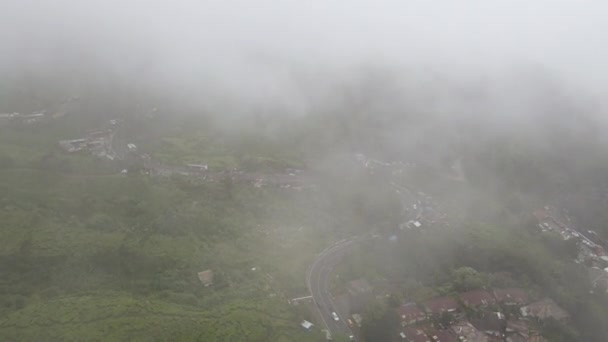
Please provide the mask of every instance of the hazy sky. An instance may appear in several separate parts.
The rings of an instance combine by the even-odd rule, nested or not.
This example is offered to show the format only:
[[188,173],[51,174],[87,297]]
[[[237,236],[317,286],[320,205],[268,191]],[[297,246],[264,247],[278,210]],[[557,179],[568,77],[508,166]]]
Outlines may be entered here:
[[581,84],[597,90],[607,85],[608,35],[607,1],[519,0],[474,1],[302,0],[225,0],[221,1],[97,0],[1,0],[0,8],[0,66],[12,68],[19,65],[53,66],[59,63],[72,64],[94,60],[119,73],[158,76],[186,84],[191,80],[204,78],[218,81],[239,90],[262,89],[270,93],[286,86],[285,81],[295,66],[334,68],[361,64],[404,65],[464,75],[528,63],[546,66]]

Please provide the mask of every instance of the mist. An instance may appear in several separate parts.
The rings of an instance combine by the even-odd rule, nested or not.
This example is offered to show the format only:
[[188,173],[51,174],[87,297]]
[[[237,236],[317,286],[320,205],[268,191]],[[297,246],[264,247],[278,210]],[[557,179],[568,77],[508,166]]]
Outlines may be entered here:
[[306,112],[308,97],[297,78],[315,76],[315,89],[330,89],[336,80],[347,79],[367,65],[403,71],[412,82],[431,77],[488,83],[490,88],[496,79],[526,67],[546,69],[553,78],[598,96],[604,95],[607,72],[604,62],[608,56],[608,49],[603,39],[608,27],[602,15],[608,6],[600,1],[575,2],[571,1],[536,2],[512,1],[449,3],[418,1],[350,1],[346,3],[335,1],[258,1],[181,1],[175,4],[159,1],[11,1],[3,1],[1,19],[0,70],[13,73],[28,72],[41,77],[45,75],[70,78],[76,83],[83,78],[108,79],[126,84],[152,86],[185,98],[203,98],[207,100],[230,97],[241,103],[281,103],[294,112]]
[[[486,340],[461,334],[471,328],[485,338],[484,319],[501,321],[494,336],[508,342],[515,327],[520,339],[543,336],[552,341],[605,341],[608,313],[608,162],[605,151],[608,147],[608,65],[608,4],[604,1],[447,1],[227,0],[223,1],[99,0],[5,0],[0,3],[0,240],[0,274],[0,340],[122,340],[127,339],[289,341],[353,340],[402,341],[413,329],[435,341],[438,331],[459,340]],[[481,294],[480,306],[464,299]],[[434,310],[433,302],[454,306]]]

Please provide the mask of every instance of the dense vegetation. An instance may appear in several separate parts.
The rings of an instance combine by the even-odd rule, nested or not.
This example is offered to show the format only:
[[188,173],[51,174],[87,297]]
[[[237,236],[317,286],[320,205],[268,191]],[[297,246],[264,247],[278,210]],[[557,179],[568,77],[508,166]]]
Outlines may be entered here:
[[[555,340],[601,341],[607,335],[607,297],[590,293],[586,272],[573,261],[577,246],[529,228],[531,210],[549,202],[569,207],[584,225],[606,235],[603,143],[585,111],[565,100],[546,109],[541,104],[548,94],[535,94],[539,114],[525,130],[501,131],[455,109],[453,117],[432,106],[425,91],[408,88],[407,96],[397,97],[404,88],[386,73],[373,73],[312,104],[313,112],[301,117],[266,109],[254,115],[226,117],[210,110],[199,110],[156,96],[123,88],[84,88],[81,101],[64,116],[35,124],[0,123],[0,340],[108,340],[300,341],[324,339],[319,329],[309,333],[298,326],[303,318],[315,320],[307,309],[288,305],[287,299],[305,294],[304,273],[317,252],[343,237],[372,232],[386,237],[397,232],[397,241],[369,241],[352,252],[337,269],[342,276],[334,288],[343,289],[345,281],[361,277],[396,288],[388,299],[376,302],[368,309],[364,331],[370,339],[383,339],[396,322],[390,311],[396,304],[487,286],[520,286],[553,298],[573,316],[572,327],[562,328],[550,321],[544,334]],[[60,150],[56,141],[80,136],[114,118],[122,120],[116,139],[136,143],[140,153],[167,167],[206,162],[212,172],[236,169],[253,174],[282,172],[293,167],[306,169],[315,188],[302,191],[253,186],[248,182],[233,182],[229,177],[213,182],[185,176],[150,177],[139,162],[98,160],[84,153],[67,154]],[[390,179],[432,195],[448,216],[451,227],[433,226],[420,232],[398,232],[402,207],[386,175],[365,173],[350,157],[359,151],[382,160],[401,160],[415,164],[404,173]],[[4,93],[6,105],[33,111],[26,96]],[[210,268],[215,273],[214,286],[202,287],[196,273]],[[455,160],[463,163],[464,181],[449,178]],[[36,106],[50,105],[56,95],[37,96]],[[579,111],[574,132],[569,117],[572,111]],[[552,125],[542,126],[550,113]],[[149,100],[155,105],[135,105]]]

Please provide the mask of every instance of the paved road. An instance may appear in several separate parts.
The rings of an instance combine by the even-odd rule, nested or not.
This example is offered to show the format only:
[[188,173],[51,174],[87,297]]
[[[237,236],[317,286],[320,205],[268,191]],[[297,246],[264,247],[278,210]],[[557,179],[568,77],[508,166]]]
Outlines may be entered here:
[[[340,261],[346,251],[360,240],[359,238],[354,238],[340,241],[320,253],[318,257],[308,270],[307,279],[307,284],[313,300],[326,328],[330,331],[332,335],[341,334],[348,336],[353,336],[354,334],[346,321],[347,318],[346,313],[341,313],[334,304],[332,296],[329,290],[329,284],[333,269]],[[339,318],[336,322],[331,313],[335,311]]]
[[[341,334],[348,336],[354,336],[353,332],[347,323],[347,313],[340,312],[334,302],[331,294],[329,290],[329,285],[334,267],[339,263],[346,252],[361,241],[372,237],[356,237],[339,241],[333,245],[321,252],[308,270],[306,282],[316,307],[326,329],[330,331],[332,335]],[[400,195],[402,203],[408,203],[405,198],[419,203],[418,199],[412,199],[412,192],[407,188],[398,186],[393,183]],[[411,219],[419,219],[422,214],[422,206],[418,204],[418,210],[413,210],[403,213]],[[331,313],[335,311],[339,318],[336,322]]]

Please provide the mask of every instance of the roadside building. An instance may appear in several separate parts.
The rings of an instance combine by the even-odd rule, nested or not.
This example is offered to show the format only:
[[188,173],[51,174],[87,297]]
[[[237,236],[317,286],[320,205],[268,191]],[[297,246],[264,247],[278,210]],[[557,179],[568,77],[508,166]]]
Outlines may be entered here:
[[464,305],[470,308],[483,307],[490,305],[492,305],[496,303],[494,296],[488,291],[484,290],[474,290],[469,292],[461,293],[459,296],[462,301]]
[[498,303],[509,306],[525,305],[529,303],[529,297],[527,293],[524,289],[520,288],[507,288],[503,289],[494,289],[493,292],[495,298]]
[[303,320],[301,323],[301,325],[304,329],[309,330],[311,330],[313,326],[314,325],[310,322],[306,320]]
[[521,308],[520,310],[523,317],[530,317],[537,318],[543,320],[550,318],[555,319],[559,321],[563,321],[569,319],[570,315],[563,309],[556,304],[553,300],[549,298],[545,298],[529,305]]
[[427,319],[425,312],[418,307],[415,303],[402,304],[398,309],[396,309],[397,313],[400,318],[402,326],[405,326],[421,322]]
[[198,273],[198,277],[202,284],[206,287],[207,287],[213,284],[214,274],[212,270],[206,270]]

